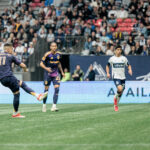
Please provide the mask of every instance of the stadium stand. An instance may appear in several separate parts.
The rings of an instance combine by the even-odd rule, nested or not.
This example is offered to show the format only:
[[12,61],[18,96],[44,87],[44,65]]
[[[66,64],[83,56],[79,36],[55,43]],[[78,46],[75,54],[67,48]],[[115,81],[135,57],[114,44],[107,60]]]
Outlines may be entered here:
[[[0,7],[1,12],[0,23],[0,36],[1,48],[5,42],[12,42],[17,51],[19,44],[24,48],[30,49],[29,48],[32,42],[32,48],[35,48],[38,40],[45,39],[48,45],[51,41],[56,41],[63,54],[97,55],[96,47],[100,47],[103,52],[103,56],[111,48],[112,51],[117,44],[121,44],[125,41],[128,41],[130,36],[135,42],[140,42],[141,35],[144,35],[145,42],[141,49],[145,48],[148,56],[150,53],[150,49],[146,48],[147,41],[150,37],[150,6],[148,0],[101,0],[103,1],[95,0],[62,0],[58,1],[52,0],[14,0],[6,1],[2,0],[0,3]],[[93,49],[85,49],[85,44],[90,36]],[[143,55],[142,51],[138,51],[135,55]],[[33,55],[36,50],[32,50],[28,55]],[[19,51],[21,57],[24,51],[25,50]],[[92,38],[90,34],[95,34],[95,38]],[[9,3],[10,7],[5,8]],[[129,46],[131,50],[131,45],[129,45]],[[113,54],[112,52],[107,54]],[[129,52],[128,54],[133,54]],[[124,53],[125,55],[128,53]]]

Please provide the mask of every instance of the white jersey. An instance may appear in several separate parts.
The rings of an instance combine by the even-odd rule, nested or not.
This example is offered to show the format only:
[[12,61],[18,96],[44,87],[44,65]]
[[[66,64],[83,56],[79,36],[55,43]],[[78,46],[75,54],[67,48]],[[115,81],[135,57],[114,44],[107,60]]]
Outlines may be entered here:
[[122,56],[116,57],[118,56],[112,56],[108,61],[109,65],[110,64],[112,68],[112,78],[115,79],[119,79],[123,80],[126,79],[125,74],[125,66],[128,66],[129,65],[128,61],[126,57]]

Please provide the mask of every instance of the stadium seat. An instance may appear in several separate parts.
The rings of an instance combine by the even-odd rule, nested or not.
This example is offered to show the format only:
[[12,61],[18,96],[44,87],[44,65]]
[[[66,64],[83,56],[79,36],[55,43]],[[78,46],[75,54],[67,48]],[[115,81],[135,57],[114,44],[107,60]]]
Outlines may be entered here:
[[112,27],[110,28],[111,32],[114,32],[116,30]]
[[100,27],[101,24],[100,24],[96,22],[94,25]]
[[133,20],[132,18],[132,22],[135,23],[138,21],[134,18]]
[[127,24],[123,22],[122,23],[118,23],[118,27],[123,27],[127,26]]
[[129,26],[127,29],[126,27],[126,31],[130,34],[132,30]]
[[136,23],[131,23],[133,22],[129,23],[128,24],[129,27],[134,27],[132,26]]
[[42,1],[38,0],[34,0],[34,3],[40,3]]
[[132,21],[132,19],[130,18],[126,18],[124,21],[124,22],[129,23],[133,22]]
[[101,26],[102,19],[97,19],[95,25],[97,26]]
[[34,0],[32,1],[34,2],[30,3],[30,8],[31,6],[34,10],[35,7],[41,7],[42,5],[41,0]]
[[37,7],[41,7],[43,5],[40,3],[32,3],[31,2],[30,7],[34,8]]
[[95,20],[94,18],[92,21],[94,25],[96,21]]
[[117,18],[117,23],[119,23],[123,22],[123,19],[121,18]]

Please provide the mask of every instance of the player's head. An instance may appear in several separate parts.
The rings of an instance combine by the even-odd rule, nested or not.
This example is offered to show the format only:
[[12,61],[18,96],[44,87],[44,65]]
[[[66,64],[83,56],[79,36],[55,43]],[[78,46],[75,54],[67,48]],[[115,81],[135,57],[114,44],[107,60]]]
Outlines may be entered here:
[[93,65],[91,64],[89,68],[91,72],[93,69]]
[[50,45],[50,49],[53,53],[54,52],[57,50],[57,43],[56,42],[52,42]]
[[122,52],[122,47],[119,45],[117,45],[115,49],[115,55],[120,56]]
[[76,65],[76,70],[80,70],[80,65]]
[[13,53],[13,45],[10,43],[5,43],[4,46],[4,51],[11,54]]

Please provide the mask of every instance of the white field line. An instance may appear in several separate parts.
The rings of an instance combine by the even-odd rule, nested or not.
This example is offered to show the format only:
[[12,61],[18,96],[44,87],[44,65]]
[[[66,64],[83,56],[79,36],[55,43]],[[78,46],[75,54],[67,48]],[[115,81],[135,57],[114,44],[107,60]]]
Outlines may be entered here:
[[102,144],[65,144],[51,143],[39,144],[25,143],[21,144],[13,143],[11,144],[0,144],[0,146],[6,146],[11,147],[9,146],[13,147],[11,146],[16,147],[21,147],[19,146],[23,147],[21,146],[25,147],[29,147],[33,146],[37,147],[50,146],[103,146],[110,147],[114,146],[127,147],[139,146],[146,147],[150,147],[150,144],[146,143],[148,144],[144,143],[140,143],[128,144],[130,143],[122,144],[108,144],[110,143]]

